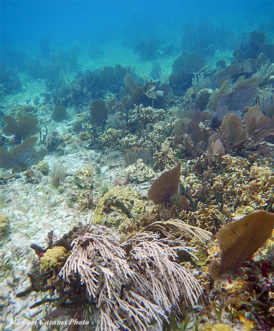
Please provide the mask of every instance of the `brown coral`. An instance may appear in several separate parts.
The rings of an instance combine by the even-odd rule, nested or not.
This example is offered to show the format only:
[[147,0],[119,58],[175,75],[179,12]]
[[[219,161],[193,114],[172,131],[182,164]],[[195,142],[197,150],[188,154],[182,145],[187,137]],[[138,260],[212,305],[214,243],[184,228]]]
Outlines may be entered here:
[[104,100],[100,99],[93,101],[90,107],[90,117],[91,121],[99,125],[103,125],[105,123],[107,116],[108,111],[105,103]]
[[217,278],[220,274],[233,269],[252,257],[254,253],[271,235],[274,224],[274,214],[263,211],[258,211],[247,215],[238,221],[236,221],[228,224],[218,232],[217,237],[221,250],[220,261],[215,261],[211,267],[211,274],[213,278]]
[[37,140],[37,137],[30,137],[20,144],[15,146],[11,151],[8,151],[1,147],[0,148],[0,168],[9,168],[18,163],[19,163],[24,160],[25,161],[29,155],[33,152],[33,147]]
[[241,142],[246,140],[246,133],[243,128],[241,121],[237,116],[236,114],[232,113],[228,113],[224,118],[221,125],[222,139],[226,144],[227,146],[232,147],[237,144],[241,143]]
[[16,138],[19,142],[23,139],[27,138],[36,133],[39,132],[40,128],[38,126],[38,119],[28,114],[22,114],[18,119],[18,120],[15,119],[11,116],[5,116],[4,119],[5,120],[7,124],[6,125],[3,129],[3,133],[9,136],[14,134]]
[[166,201],[178,192],[178,187],[180,179],[181,169],[181,163],[177,163],[179,164],[175,167],[163,173],[159,178],[154,181],[148,193],[148,198],[154,202],[156,204],[160,204]]
[[252,137],[257,140],[265,135],[267,135],[266,130],[271,128],[271,119],[266,116],[264,116],[259,106],[260,105],[256,105],[252,107],[248,107],[248,110],[243,119],[249,136]]

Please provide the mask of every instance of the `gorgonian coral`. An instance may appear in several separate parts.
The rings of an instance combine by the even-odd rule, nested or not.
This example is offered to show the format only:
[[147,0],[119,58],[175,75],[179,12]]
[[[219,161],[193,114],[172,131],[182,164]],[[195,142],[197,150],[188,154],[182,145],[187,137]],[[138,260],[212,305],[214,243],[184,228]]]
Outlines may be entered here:
[[118,243],[118,238],[108,232],[106,235],[89,233],[74,239],[72,252],[59,274],[67,283],[80,282],[86,289],[89,300],[95,309],[92,319],[96,319],[96,330],[116,330],[122,328],[128,330],[146,330],[153,324],[162,329],[163,319],[167,319],[173,308],[178,309],[182,298],[186,305],[195,305],[201,292],[201,287],[187,269],[175,262],[178,250],[191,253],[189,248],[185,246],[176,246],[167,240],[160,240],[157,235],[144,233],[140,233],[122,244]]

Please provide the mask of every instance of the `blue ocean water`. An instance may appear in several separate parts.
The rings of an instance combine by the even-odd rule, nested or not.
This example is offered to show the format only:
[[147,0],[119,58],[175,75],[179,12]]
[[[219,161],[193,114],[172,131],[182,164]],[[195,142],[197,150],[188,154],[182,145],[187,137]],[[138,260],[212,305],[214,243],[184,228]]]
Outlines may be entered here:
[[181,49],[195,51],[207,51],[200,43],[208,43],[208,47],[212,48],[211,53],[219,48],[226,49],[233,49],[244,39],[244,34],[256,29],[264,30],[268,39],[273,39],[273,24],[274,6],[273,1],[265,0],[247,0],[233,1],[221,0],[165,1],[149,0],[145,1],[123,0],[84,1],[80,0],[69,1],[63,0],[34,1],[28,0],[18,1],[8,0],[2,0],[0,4],[1,18],[1,60],[9,61],[6,50],[17,50],[26,54],[48,56],[50,52],[75,46],[79,47],[82,54],[92,47],[102,48],[107,42],[116,43],[131,48],[143,40],[151,41],[157,48],[161,44],[175,43],[173,47],[175,52]]

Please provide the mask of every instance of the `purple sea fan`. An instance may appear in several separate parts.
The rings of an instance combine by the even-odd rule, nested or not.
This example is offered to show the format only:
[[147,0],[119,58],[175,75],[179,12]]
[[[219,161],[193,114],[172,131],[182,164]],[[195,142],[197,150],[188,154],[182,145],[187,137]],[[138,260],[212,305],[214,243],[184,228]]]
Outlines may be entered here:
[[240,77],[237,81],[232,88],[228,88],[227,91],[224,91],[223,95],[220,95],[217,102],[216,117],[221,120],[227,113],[232,112],[242,111],[247,106],[252,106],[256,97],[258,93],[257,85],[258,83],[258,79],[254,78],[244,80]]

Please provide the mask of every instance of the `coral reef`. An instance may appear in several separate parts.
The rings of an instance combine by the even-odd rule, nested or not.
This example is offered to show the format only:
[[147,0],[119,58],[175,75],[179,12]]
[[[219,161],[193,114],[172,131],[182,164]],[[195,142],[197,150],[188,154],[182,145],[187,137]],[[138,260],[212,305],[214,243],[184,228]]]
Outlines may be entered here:
[[74,182],[76,186],[76,189],[73,189],[71,193],[69,195],[67,200],[67,204],[69,205],[73,205],[77,202],[77,207],[82,210],[92,209],[90,208],[94,207],[93,185],[94,171],[94,170],[92,166],[90,165],[78,171],[74,174]]
[[[167,33],[147,33],[145,26],[139,26],[134,35],[109,45],[97,37],[84,46],[78,58],[78,49],[54,51],[54,45],[43,39],[39,43],[40,47],[26,48],[25,52],[4,50],[6,64],[1,64],[0,85],[1,104],[0,109],[0,225],[1,243],[0,247],[1,271],[0,322],[4,329],[18,331],[20,319],[29,318],[34,330],[47,328],[43,321],[88,321],[88,330],[271,330],[273,323],[273,189],[274,185],[273,166],[274,121],[273,100],[274,72],[271,21],[260,24],[260,30],[241,32],[229,25],[202,21],[196,25],[189,23],[182,27],[181,44],[176,42],[178,33],[169,38]],[[114,58],[133,65],[138,75],[131,68],[118,65],[108,66]],[[155,20],[148,16],[146,24],[153,25]],[[29,249],[29,240],[40,243],[30,245],[36,255]],[[59,325],[61,331],[75,326]],[[25,86],[20,92],[20,78]]]
[[105,104],[104,100],[100,99],[96,100],[95,100],[91,103],[90,110],[90,118],[91,122],[93,122],[99,125],[103,125],[105,122],[107,118],[107,108]]
[[99,136],[98,141],[105,146],[110,147],[108,148],[113,148],[118,146],[120,142],[123,137],[123,132],[124,131],[111,128],[109,128],[101,135]]
[[222,141],[228,146],[233,146],[241,143],[247,139],[245,132],[242,126],[241,120],[233,113],[230,113],[226,114],[223,120],[220,128],[222,133]]
[[177,161],[177,157],[175,151],[172,149],[170,141],[167,138],[161,145],[159,150],[154,152],[153,160],[154,168],[156,169],[163,170],[167,168],[170,168],[176,165]]
[[125,75],[129,73],[135,77],[135,75],[130,68],[126,68],[119,65],[112,67],[110,66],[99,69],[92,72],[88,70],[83,72],[79,72],[73,80],[68,84],[59,84],[58,88],[54,89],[53,93],[53,98],[55,105],[71,106],[75,106],[88,105],[94,99],[98,99],[104,97],[107,91],[114,93],[118,93],[123,85],[123,80]]
[[[179,308],[178,305],[181,295],[188,306],[196,303],[201,290],[196,280],[185,268],[174,262],[176,257],[175,252],[176,248],[187,252],[187,247],[170,247],[164,242],[157,241],[157,237],[146,234],[140,234],[119,246],[114,236],[103,236],[86,233],[85,235],[74,240],[72,253],[67,260],[59,275],[67,282],[71,282],[71,276],[75,277],[80,276],[80,280],[85,286],[92,301],[95,300],[96,309],[99,315],[96,320],[97,329],[128,327],[144,330],[150,326],[153,320],[160,328],[163,320],[170,313],[173,306]],[[104,283],[105,287],[98,287],[99,280]],[[180,283],[181,288],[175,286]],[[149,260],[150,267],[146,266]]]
[[45,174],[45,176],[49,174],[49,166],[47,162],[46,161],[43,161],[39,162],[36,166],[36,170],[40,171],[44,176]]
[[66,174],[66,170],[62,163],[55,163],[50,173],[50,177],[52,185],[57,188],[64,182]]
[[131,130],[131,131],[135,132],[138,131],[139,133],[143,133],[147,128],[150,123],[154,123],[160,121],[164,119],[164,110],[162,109],[157,109],[157,110],[151,107],[145,107],[141,104],[142,105],[136,106],[133,109],[129,111],[128,116],[127,122]]
[[[192,307],[197,303],[202,290],[198,282],[189,270],[176,262],[178,254],[187,255],[192,255],[192,249],[181,242],[179,246],[167,239],[161,240],[158,235],[149,233],[141,233],[120,244],[119,235],[105,227],[97,225],[89,228],[88,232],[77,236],[74,228],[74,236],[66,235],[66,240],[70,242],[70,253],[64,246],[60,246],[64,239],[52,243],[53,233],[48,234],[49,248],[45,250],[37,245],[31,245],[40,258],[39,262],[40,268],[34,263],[32,272],[29,276],[32,283],[30,287],[19,293],[18,297],[26,296],[32,291],[50,291],[55,294],[53,298],[44,298],[31,306],[34,308],[46,303],[53,304],[58,308],[69,306],[76,307],[68,314],[74,314],[75,309],[81,313],[79,319],[86,317],[91,326],[99,330],[119,327],[145,330],[156,323],[158,328],[162,328],[164,322],[172,313],[178,315],[182,307]],[[59,278],[54,277],[59,271]]]

